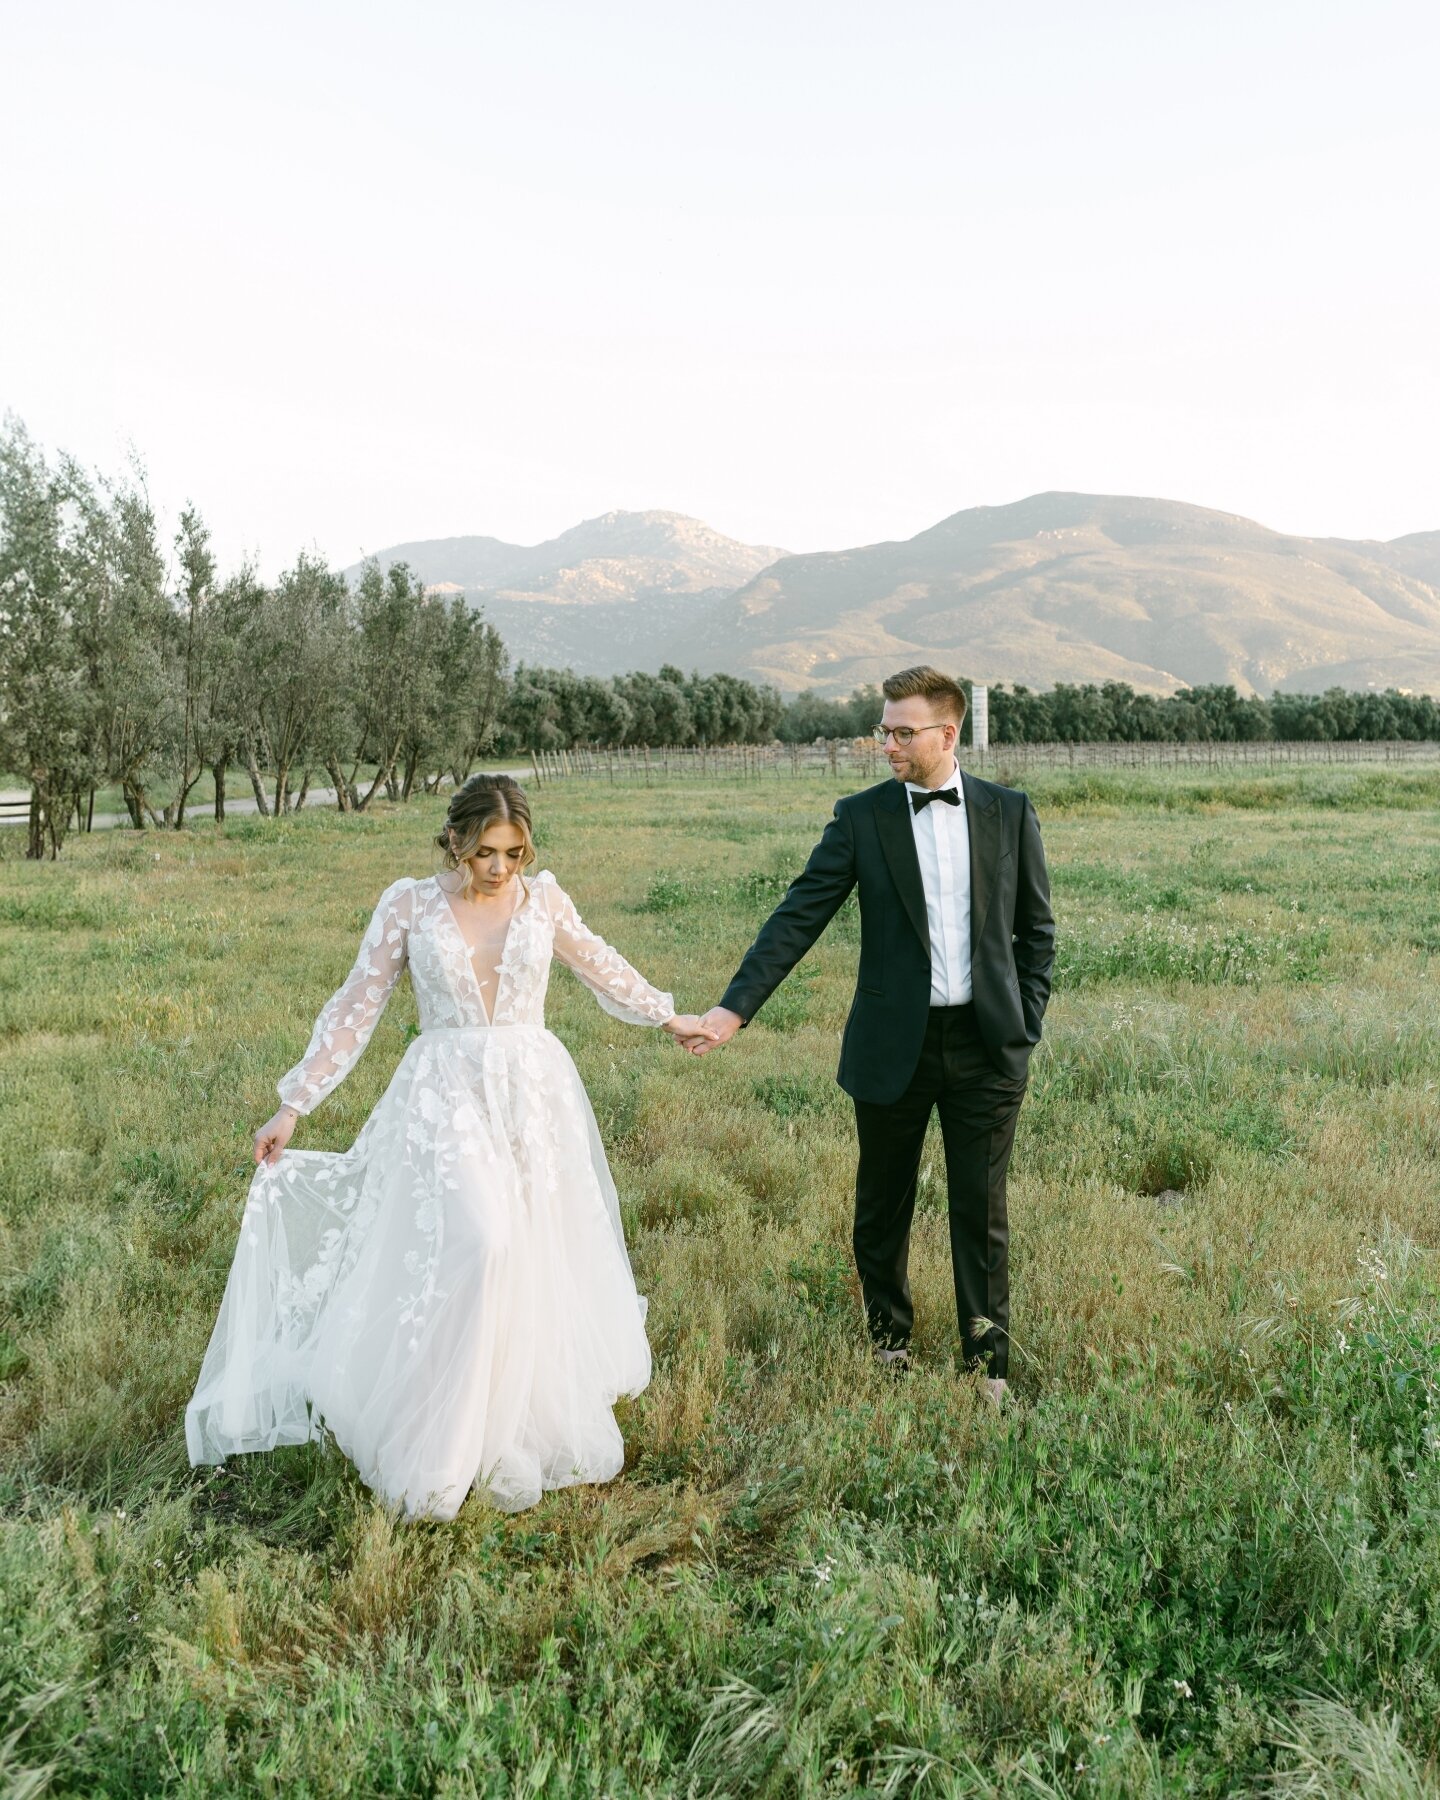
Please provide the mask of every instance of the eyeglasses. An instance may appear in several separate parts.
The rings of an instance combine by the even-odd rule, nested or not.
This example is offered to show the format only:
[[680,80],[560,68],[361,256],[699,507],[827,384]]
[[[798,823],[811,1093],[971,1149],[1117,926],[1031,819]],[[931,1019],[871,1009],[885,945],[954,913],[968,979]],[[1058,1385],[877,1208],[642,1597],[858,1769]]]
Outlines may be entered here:
[[914,728],[908,727],[889,728],[877,724],[872,730],[872,736],[877,743],[883,746],[889,738],[893,737],[897,745],[903,748],[909,746],[917,732],[932,729],[944,729],[946,721]]

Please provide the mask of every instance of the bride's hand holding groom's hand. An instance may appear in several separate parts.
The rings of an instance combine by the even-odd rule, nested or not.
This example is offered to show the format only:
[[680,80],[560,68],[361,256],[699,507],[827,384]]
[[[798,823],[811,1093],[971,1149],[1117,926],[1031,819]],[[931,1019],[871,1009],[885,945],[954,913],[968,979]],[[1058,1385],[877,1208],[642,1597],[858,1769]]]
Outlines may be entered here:
[[714,1035],[706,1020],[694,1014],[676,1014],[662,1027],[683,1049],[698,1053],[697,1047],[705,1048],[711,1046]]
[[740,1016],[719,1005],[713,1007],[697,1022],[699,1028],[694,1036],[683,1045],[694,1055],[703,1055],[729,1041],[741,1028],[744,1022]]

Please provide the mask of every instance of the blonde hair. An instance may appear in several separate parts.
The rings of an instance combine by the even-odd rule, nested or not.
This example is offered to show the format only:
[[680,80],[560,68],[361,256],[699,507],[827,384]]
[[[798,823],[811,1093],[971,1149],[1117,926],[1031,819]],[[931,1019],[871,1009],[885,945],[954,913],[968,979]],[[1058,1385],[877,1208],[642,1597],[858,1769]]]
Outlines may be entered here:
[[444,830],[435,838],[446,870],[460,874],[462,897],[469,898],[474,884],[468,859],[478,852],[481,839],[492,825],[502,822],[514,824],[522,834],[524,856],[521,878],[528,899],[523,873],[537,861],[528,796],[511,776],[480,773],[470,777],[455,790],[449,802]]
[[958,682],[928,665],[918,665],[891,676],[882,683],[882,692],[886,699],[897,701],[914,697],[922,697],[936,702],[938,710],[948,713],[957,727],[963,725],[968,707],[966,693]]

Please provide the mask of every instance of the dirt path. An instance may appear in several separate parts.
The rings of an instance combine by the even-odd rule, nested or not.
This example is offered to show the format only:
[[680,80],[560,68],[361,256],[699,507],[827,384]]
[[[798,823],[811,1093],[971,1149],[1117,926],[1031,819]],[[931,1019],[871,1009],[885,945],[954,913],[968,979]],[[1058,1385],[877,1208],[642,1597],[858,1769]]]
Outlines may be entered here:
[[[97,831],[131,827],[128,813],[105,813],[94,816],[92,829]],[[226,798],[226,817],[257,814],[258,807],[254,798]],[[327,787],[310,789],[306,798],[306,808],[332,806],[335,802],[335,789]],[[211,822],[213,817],[211,802],[188,808],[188,819],[195,822]],[[0,806],[22,802],[28,805],[29,795],[22,790],[0,794]],[[27,824],[26,816],[11,816],[7,813],[0,813],[0,827],[22,828]],[[529,769],[511,768],[489,772],[506,774],[522,782],[533,773]]]

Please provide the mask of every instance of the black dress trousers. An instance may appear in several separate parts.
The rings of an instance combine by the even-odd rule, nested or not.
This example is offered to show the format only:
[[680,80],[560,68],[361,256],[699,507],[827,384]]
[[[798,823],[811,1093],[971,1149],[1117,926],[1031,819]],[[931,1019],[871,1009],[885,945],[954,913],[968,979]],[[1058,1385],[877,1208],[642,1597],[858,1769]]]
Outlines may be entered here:
[[[853,1243],[870,1332],[878,1346],[905,1347],[913,1326],[908,1251],[923,1144],[931,1112],[938,1109],[945,1150],[953,1273],[963,1354],[967,1366],[981,1361],[990,1377],[1007,1375],[1009,1302],[1006,1176],[1026,1080],[999,1074],[978,1033],[972,1005],[930,1008],[922,1051],[913,1079],[897,1102],[882,1104],[854,1100],[859,1146]],[[990,1328],[976,1331],[977,1320],[990,1320]]]

